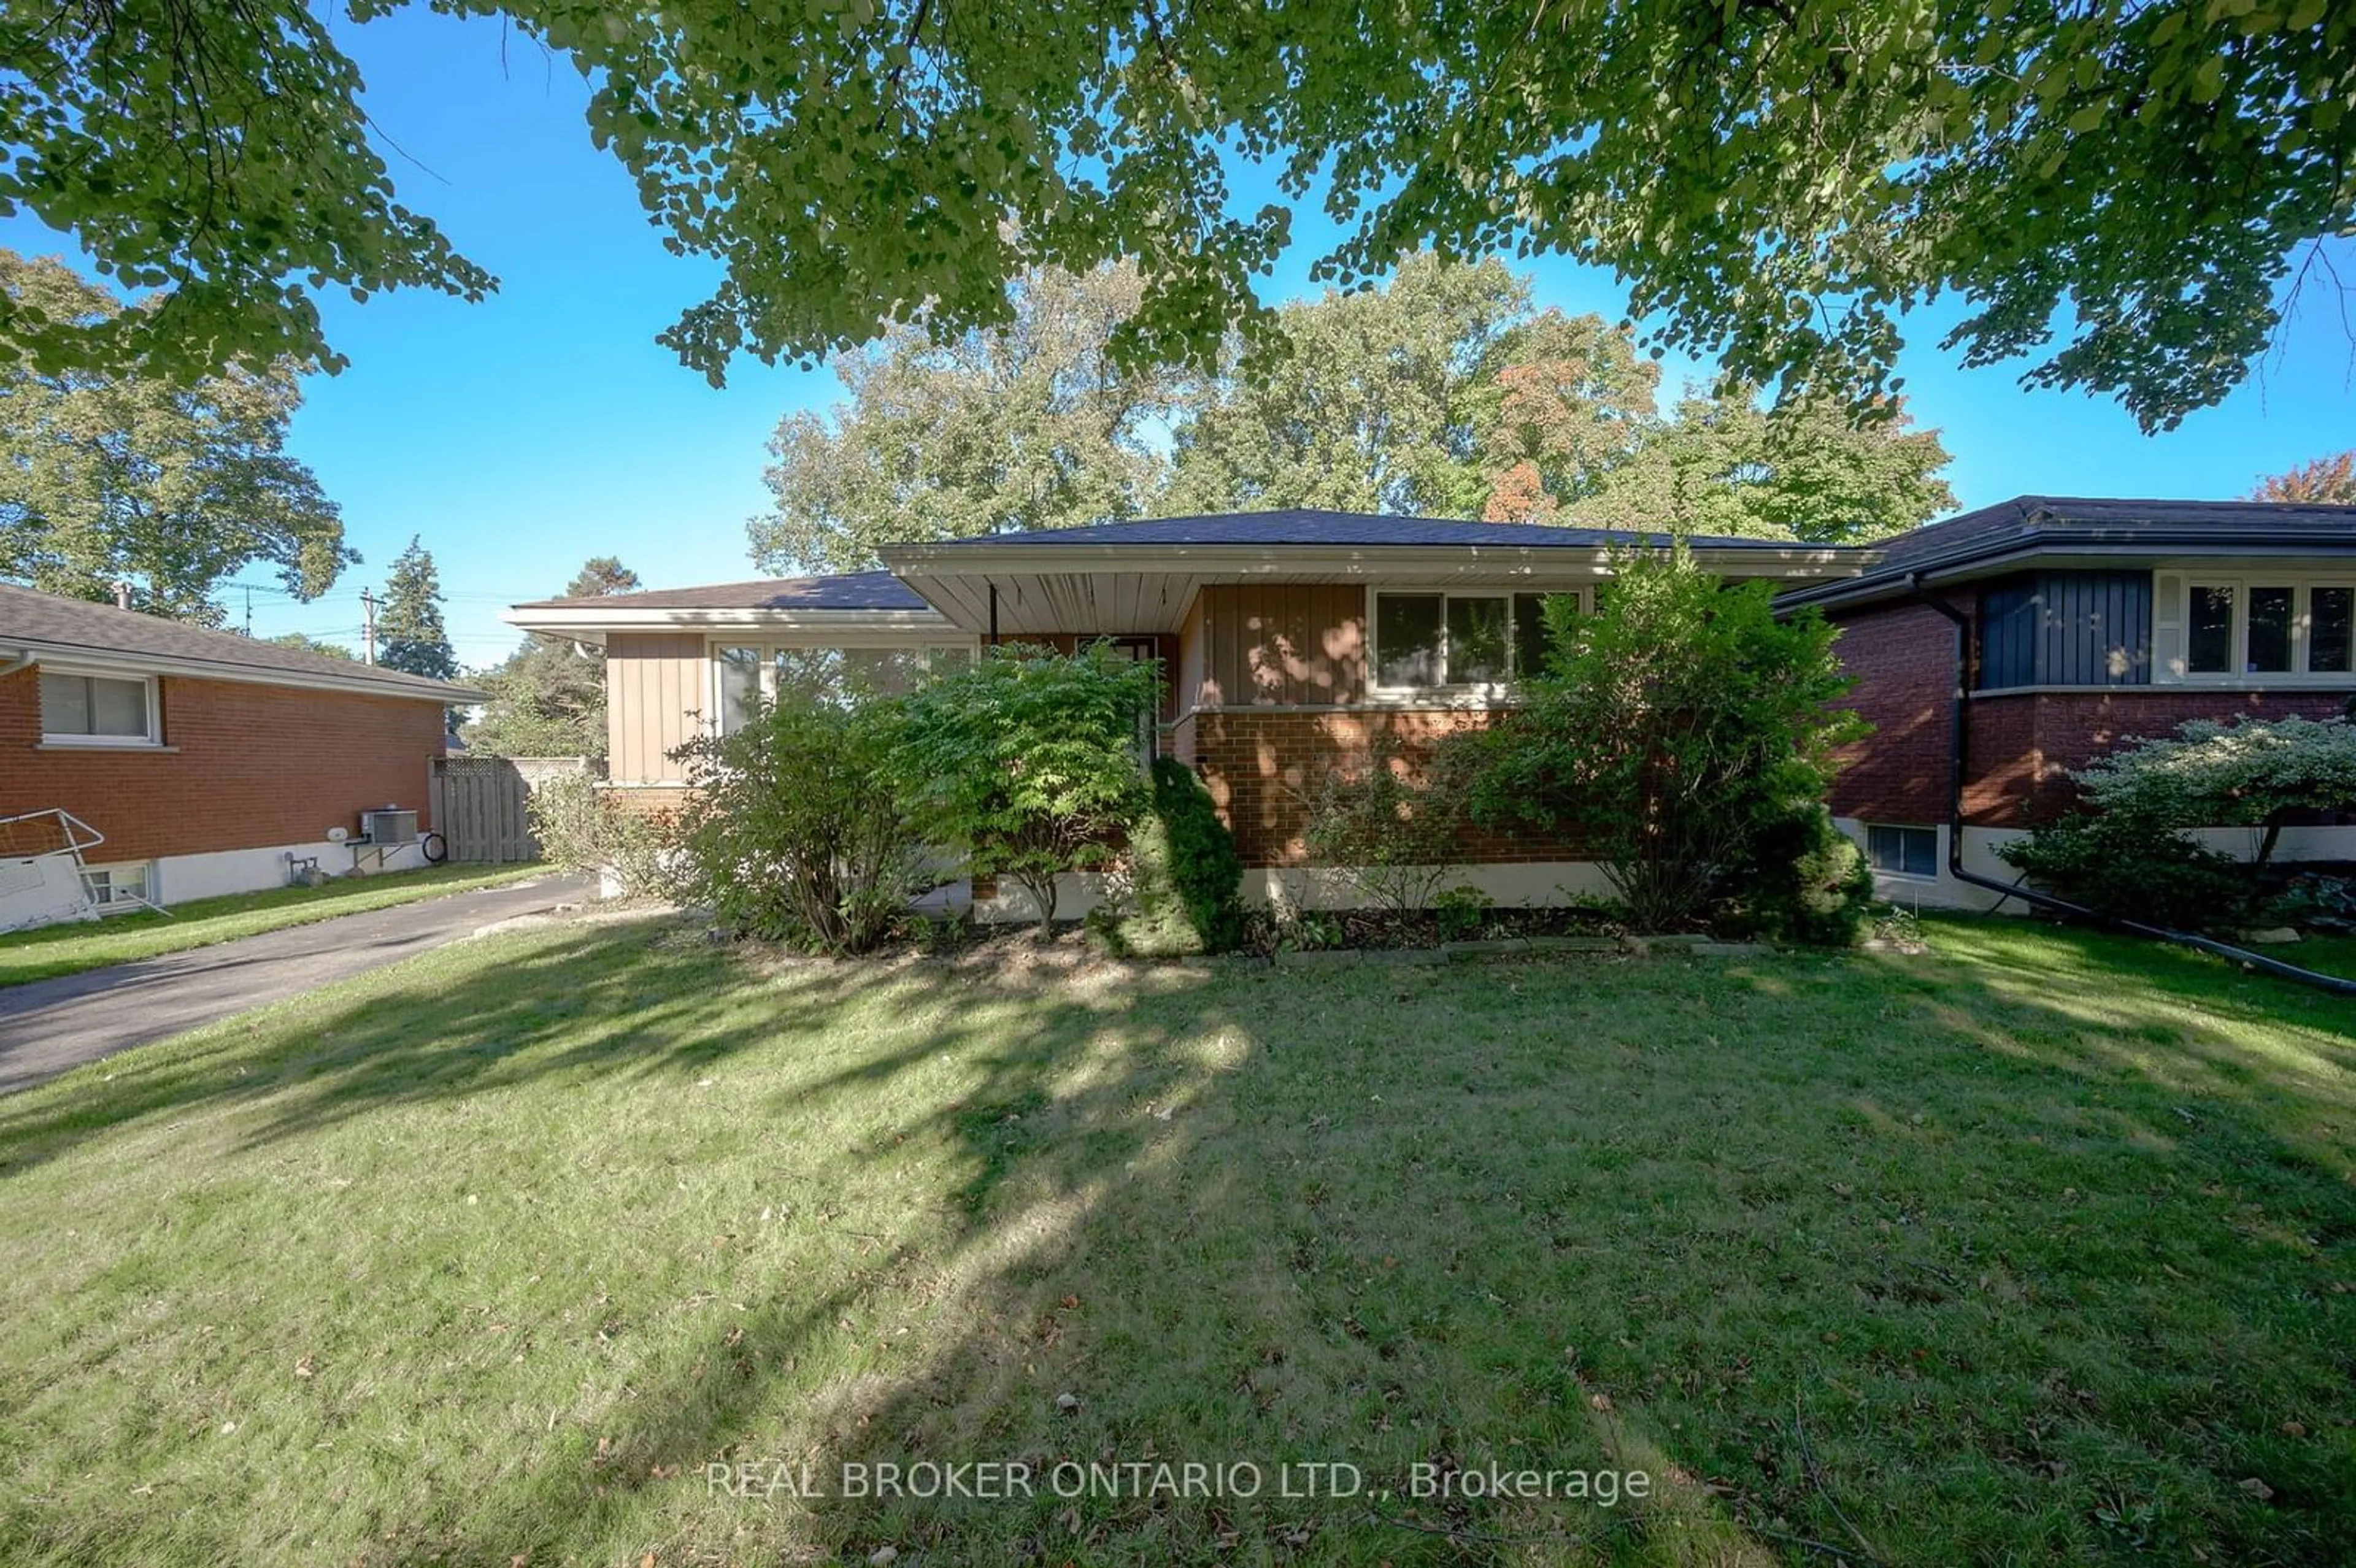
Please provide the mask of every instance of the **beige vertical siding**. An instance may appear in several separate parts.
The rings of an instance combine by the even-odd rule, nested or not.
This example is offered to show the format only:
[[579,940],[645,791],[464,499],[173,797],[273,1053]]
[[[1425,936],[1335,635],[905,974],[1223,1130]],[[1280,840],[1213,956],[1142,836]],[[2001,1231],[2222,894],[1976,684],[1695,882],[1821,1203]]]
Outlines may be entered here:
[[1352,584],[1249,583],[1211,586],[1202,595],[1205,653],[1196,706],[1346,706],[1364,698],[1365,590]]
[[609,777],[618,784],[684,781],[684,769],[668,754],[693,734],[696,721],[689,716],[709,707],[707,661],[701,634],[616,634],[607,635],[606,667],[610,756]]
[[1217,699],[1205,694],[1207,663],[1206,606],[1210,591],[1198,591],[1182,620],[1176,639],[1177,655],[1170,675],[1174,711],[1182,716]]

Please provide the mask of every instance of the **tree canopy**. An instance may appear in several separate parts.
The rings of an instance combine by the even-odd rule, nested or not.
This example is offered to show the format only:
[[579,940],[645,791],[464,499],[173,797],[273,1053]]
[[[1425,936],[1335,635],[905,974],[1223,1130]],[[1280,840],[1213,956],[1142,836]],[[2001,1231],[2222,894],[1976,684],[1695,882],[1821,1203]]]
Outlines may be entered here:
[[[260,373],[236,368],[192,382],[175,382],[152,373],[45,372],[22,359],[0,356],[0,575],[52,592],[109,603],[116,581],[131,581],[134,604],[143,611],[209,624],[220,623],[216,587],[252,564],[275,568],[285,588],[301,600],[323,593],[356,555],[344,546],[340,515],[308,468],[283,451],[289,422],[301,401],[294,377],[283,363]],[[87,283],[60,263],[0,251],[0,305],[99,326],[128,314],[109,293]]]
[[453,679],[459,674],[459,664],[448,638],[441,608],[443,601],[435,562],[416,536],[394,561],[388,571],[383,605],[378,618],[379,651],[376,662],[381,667],[434,679]]
[[[1289,201],[1317,201],[1342,233],[1315,275],[1351,286],[1423,248],[1457,257],[1545,248],[1616,271],[1658,337],[1756,384],[1869,404],[1890,392],[1901,312],[1944,297],[1965,306],[1944,345],[1973,366],[2037,355],[2027,379],[2115,394],[2147,427],[2166,426],[2231,390],[2278,324],[2282,288],[2305,251],[2356,216],[2356,17],[2324,0],[2016,0],[1999,8],[1890,0],[1530,7],[1283,0],[1244,7],[1022,0],[983,7],[887,0],[776,7],[699,0],[621,11],[569,0],[435,0],[438,10],[503,16],[569,59],[591,82],[590,133],[626,166],[674,251],[717,261],[722,281],[664,335],[685,361],[717,380],[735,354],[816,357],[923,319],[948,337],[1011,318],[1005,285],[1027,266],[1139,260],[1142,293],[1117,343],[1125,358],[1215,359],[1226,331],[1271,324],[1251,287],[1290,240]],[[173,289],[167,306],[90,331],[14,309],[0,329],[48,366],[137,351],[202,368],[284,353],[325,359],[314,293],[414,284],[477,296],[492,281],[396,198],[358,100],[359,76],[327,28],[297,3],[206,8],[180,0],[121,0],[88,22],[57,0],[6,9],[0,32],[0,204],[72,232],[128,283]],[[1236,187],[1248,170],[1272,176],[1280,200],[1248,208]],[[363,19],[393,0],[355,0]]]
[[342,645],[323,641],[300,632],[288,632],[264,639],[271,644],[296,651],[340,660],[357,662],[357,656],[351,649]]
[[[466,741],[471,751],[499,756],[606,756],[609,747],[605,710],[604,649],[568,638],[534,634],[498,667],[484,673],[477,683],[487,697],[479,718],[466,729]],[[565,597],[599,597],[632,592],[642,586],[637,574],[609,555],[589,560],[565,588]]]
[[1151,367],[1127,370],[1111,362],[1109,343],[1137,308],[1141,288],[1134,267],[1115,264],[1078,276],[1049,269],[1025,273],[1013,286],[1014,315],[1004,325],[936,341],[919,327],[903,327],[836,366],[849,397],[829,416],[800,412],[783,421],[769,447],[776,461],[766,475],[777,507],[751,528],[753,557],[767,570],[851,571],[873,565],[875,544],[1089,523],[1134,515],[1159,488],[1164,466],[1150,438],[1183,394],[1180,379]]
[[[1287,304],[1283,350],[1253,356],[1233,344],[1215,374],[1188,378],[1121,368],[1108,347],[1137,296],[1130,269],[1103,269],[1085,280],[1046,271],[1024,278],[1025,324],[1009,332],[976,331],[943,347],[911,331],[851,358],[842,369],[849,397],[830,413],[789,416],[772,445],[774,510],[749,527],[755,560],[778,573],[873,567],[878,544],[1166,515],[1301,507],[1846,542],[1919,526],[1954,502],[1939,474],[1949,458],[1935,432],[1911,430],[1898,400],[1859,425],[1832,400],[1812,398],[1769,409],[1751,388],[1684,398],[1665,415],[1659,407],[1660,373],[1624,325],[1534,306],[1528,281],[1494,259],[1465,266],[1417,256],[1381,286]],[[1052,333],[1032,319],[1057,311]]]
[[2356,505],[2356,449],[2318,458],[2283,473],[2264,479],[2250,498],[2273,503]]

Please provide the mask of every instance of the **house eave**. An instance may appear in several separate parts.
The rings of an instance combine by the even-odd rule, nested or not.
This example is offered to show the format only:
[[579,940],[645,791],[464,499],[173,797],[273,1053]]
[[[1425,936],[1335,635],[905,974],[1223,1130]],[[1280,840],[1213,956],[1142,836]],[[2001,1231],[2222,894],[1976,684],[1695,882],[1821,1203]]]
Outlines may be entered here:
[[0,666],[30,662],[121,670],[130,674],[188,677],[439,703],[444,706],[470,706],[487,701],[487,694],[476,688],[447,682],[427,682],[431,689],[366,676],[344,677],[327,672],[296,671],[185,656],[150,654],[96,645],[7,636],[0,638]]
[[609,633],[744,630],[829,632],[901,632],[954,636],[960,630],[950,620],[931,610],[846,609],[808,610],[676,606],[631,610],[584,608],[538,608],[521,604],[500,612],[500,619],[523,630],[561,635],[585,642],[601,643]]
[[1780,594],[1778,603],[1789,607],[1847,607],[1907,597],[1912,581],[1927,587],[1958,584],[2000,575],[2032,564],[2066,567],[2161,566],[2170,562],[2241,559],[2277,560],[2344,559],[2356,552],[2356,539],[2334,542],[2309,529],[2221,537],[2213,531],[2184,528],[2089,529],[2035,529],[2003,542],[1923,560],[1902,570],[1870,572],[1848,581],[1815,583]]

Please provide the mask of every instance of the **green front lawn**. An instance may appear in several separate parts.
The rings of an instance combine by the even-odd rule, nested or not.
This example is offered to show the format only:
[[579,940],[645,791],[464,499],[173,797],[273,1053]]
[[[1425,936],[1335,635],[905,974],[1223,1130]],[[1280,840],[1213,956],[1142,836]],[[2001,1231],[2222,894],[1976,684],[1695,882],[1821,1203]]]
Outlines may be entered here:
[[[558,927],[469,943],[1,1100],[0,1560],[12,1563],[2339,1563],[2356,1529],[2356,1008],[2175,952],[2022,924],[1930,921],[1931,957],[1577,958],[1430,969],[1118,968],[1005,951],[892,965],[755,966],[675,925]],[[1472,1471],[1642,1472],[1642,1501],[1411,1498],[1417,1465]],[[1028,1464],[1036,1496],[933,1501],[844,1497],[845,1464]],[[1160,1463],[1260,1467],[1256,1498],[1154,1496]],[[1362,1496],[1284,1496],[1285,1465],[1354,1465]],[[1057,1497],[1058,1461],[1113,1466],[1119,1496]]]
[[145,911],[109,915],[102,919],[0,934],[0,987],[209,945],[279,929],[547,874],[547,867],[536,866],[447,866],[379,875],[339,878],[317,888],[295,887],[191,901],[173,907],[168,915]]

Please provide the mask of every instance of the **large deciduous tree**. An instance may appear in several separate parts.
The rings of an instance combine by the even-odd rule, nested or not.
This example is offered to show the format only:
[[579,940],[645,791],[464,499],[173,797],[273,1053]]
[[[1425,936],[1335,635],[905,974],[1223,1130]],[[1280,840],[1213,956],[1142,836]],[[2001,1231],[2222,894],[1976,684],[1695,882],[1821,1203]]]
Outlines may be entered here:
[[[1668,529],[1693,535],[1788,539],[1831,544],[1863,542],[1917,527],[1956,504],[1941,473],[1950,459],[1936,430],[1915,430],[1898,403],[1860,425],[1841,407],[1814,399],[1766,409],[1751,388],[1682,399],[1671,418],[1645,425],[1620,460],[1598,469],[1591,483],[1577,488],[1546,520],[1632,529]],[[1505,491],[1492,496],[1492,516]]]
[[[1659,372],[1624,325],[1533,306],[1528,281],[1493,260],[1465,266],[1416,256],[1381,288],[1300,301],[1283,311],[1284,348],[1252,354],[1233,344],[1218,376],[1183,381],[1123,373],[1108,351],[1120,312],[1095,307],[1109,281],[1041,272],[1026,285],[1034,310],[1062,309],[1053,356],[984,333],[942,349],[907,334],[845,368],[852,397],[825,419],[798,413],[782,425],[768,481],[780,505],[750,527],[755,559],[769,571],[845,570],[873,564],[877,543],[1109,521],[1149,509],[1164,515],[1306,507],[1841,541],[1872,538],[1918,525],[1954,502],[1937,474],[1948,459],[1935,432],[1912,431],[1894,404],[1861,424],[1822,399],[1766,410],[1750,389],[1684,399],[1671,419],[1658,411]],[[1145,438],[1166,421],[1173,452],[1166,464]]]
[[0,343],[48,375],[77,368],[119,374],[133,368],[180,380],[287,357],[335,368],[341,362],[325,344],[314,294],[330,287],[361,297],[393,285],[425,285],[477,300],[496,284],[487,273],[457,255],[431,221],[400,206],[359,101],[360,74],[330,34],[327,20],[299,0],[214,5],[193,0],[112,0],[102,5],[33,0],[0,6],[0,215],[24,210],[80,240],[126,286],[166,291],[155,308],[98,315],[55,311],[40,300],[0,299]]
[[[487,697],[480,716],[466,731],[468,749],[487,755],[605,757],[608,752],[604,649],[568,638],[534,634],[499,667],[484,674],[477,683]],[[565,588],[566,598],[593,598],[633,592],[641,586],[637,574],[609,555],[591,559]]]
[[459,672],[458,661],[449,642],[441,608],[443,601],[435,562],[416,537],[393,562],[388,571],[383,605],[378,622],[380,648],[376,662],[381,667],[434,679],[453,679]]
[[1176,513],[1304,507],[1433,516],[1465,516],[1479,508],[1482,490],[1474,426],[1483,377],[1494,373],[1493,356],[1530,317],[1529,284],[1496,260],[1454,266],[1421,254],[1408,259],[1384,287],[1298,302],[1281,312],[1282,347],[1265,346],[1255,358],[1237,362],[1180,431],[1174,475],[1162,509]]
[[[589,77],[591,133],[625,165],[675,250],[720,262],[721,283],[665,335],[684,359],[717,380],[734,355],[819,357],[921,319],[949,336],[1009,320],[1005,284],[1028,266],[1140,259],[1144,287],[1119,345],[1130,357],[1214,356],[1228,328],[1268,325],[1251,287],[1290,240],[1287,206],[1237,201],[1237,159],[1273,172],[1279,196],[1319,202],[1342,229],[1318,276],[1349,285],[1423,248],[1468,256],[1526,243],[1617,270],[1662,338],[1760,384],[1877,400],[1890,391],[1901,312],[1942,295],[1965,305],[1945,345],[1969,365],[2036,355],[2029,380],[2115,393],[2146,426],[2165,426],[2232,389],[2278,325],[2282,286],[2305,252],[2356,217],[2356,20],[2327,0],[2021,0],[1998,7],[1887,0],[1375,5],[1346,0],[1177,7],[1163,0],[1016,0],[983,7],[908,0],[752,8],[724,0],[619,10],[567,0],[438,0],[449,11],[509,16]],[[66,0],[35,0],[0,16],[0,201],[71,230],[130,283],[176,286],[173,308],[95,336],[16,313],[4,330],[49,361],[140,347],[193,364],[284,352],[324,355],[311,291],[415,283],[477,294],[490,282],[397,202],[357,101],[359,78],[329,33],[294,0],[214,8],[178,0],[123,0],[87,18]]]
[[1003,325],[935,340],[919,326],[904,327],[837,365],[848,398],[827,414],[799,412],[783,421],[770,445],[776,461],[766,475],[776,506],[750,525],[752,555],[766,571],[853,571],[873,566],[876,544],[1098,522],[1135,515],[1158,490],[1165,465],[1152,438],[1186,394],[1182,378],[1155,368],[1127,371],[1111,361],[1108,344],[1137,306],[1140,285],[1135,267],[1121,264],[1077,275],[1045,268],[1024,273],[1013,288],[1014,315]]
[[[118,580],[131,582],[134,604],[144,611],[209,624],[220,624],[216,587],[252,564],[274,568],[287,590],[303,600],[323,593],[356,555],[345,547],[339,513],[309,469],[283,451],[289,421],[301,401],[294,377],[283,364],[259,373],[236,369],[192,382],[175,383],[148,373],[108,374],[84,369],[48,372],[0,351],[0,575],[52,592],[107,602]],[[134,312],[52,260],[31,260],[0,250],[0,303],[95,329]]]

